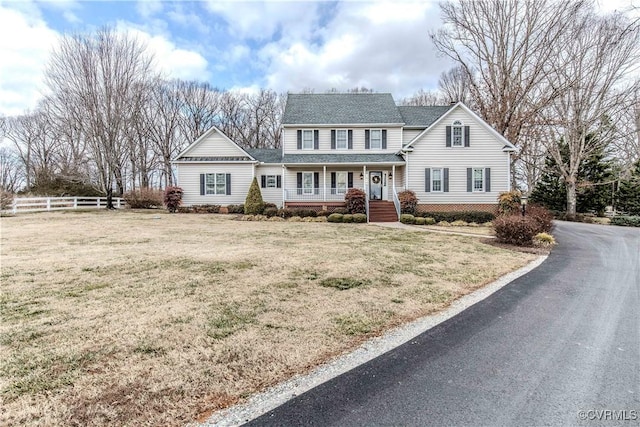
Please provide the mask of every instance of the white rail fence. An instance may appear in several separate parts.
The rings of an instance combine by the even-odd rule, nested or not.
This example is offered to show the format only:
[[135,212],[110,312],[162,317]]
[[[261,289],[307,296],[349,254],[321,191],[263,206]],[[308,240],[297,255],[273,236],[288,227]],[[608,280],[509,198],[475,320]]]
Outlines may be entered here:
[[[13,202],[10,208],[4,211],[13,213],[47,211],[82,209],[95,209],[106,208],[107,204],[107,197],[29,197],[27,198],[14,198]],[[119,208],[124,207],[126,203],[123,198],[112,198],[114,207]]]

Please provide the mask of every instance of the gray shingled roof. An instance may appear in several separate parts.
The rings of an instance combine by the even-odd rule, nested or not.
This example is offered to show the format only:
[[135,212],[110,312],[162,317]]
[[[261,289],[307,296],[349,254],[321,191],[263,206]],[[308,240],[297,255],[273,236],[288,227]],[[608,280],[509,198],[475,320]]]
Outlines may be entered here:
[[454,106],[452,104],[447,106],[401,106],[397,107],[402,117],[406,127],[415,127],[426,128],[432,124],[450,109]]
[[284,154],[283,164],[326,164],[349,163],[367,164],[372,163],[404,163],[404,159],[400,155],[386,153],[386,154]]
[[226,162],[247,161],[251,161],[251,158],[244,156],[208,156],[190,157],[186,157],[184,156],[175,160],[179,161],[188,161],[211,162]]
[[283,124],[310,125],[364,124],[400,124],[404,121],[391,95],[387,93],[373,93],[341,94],[334,93],[330,94],[288,94],[283,120]]
[[258,161],[266,163],[273,163],[282,164],[282,149],[262,149],[246,149],[245,151]]

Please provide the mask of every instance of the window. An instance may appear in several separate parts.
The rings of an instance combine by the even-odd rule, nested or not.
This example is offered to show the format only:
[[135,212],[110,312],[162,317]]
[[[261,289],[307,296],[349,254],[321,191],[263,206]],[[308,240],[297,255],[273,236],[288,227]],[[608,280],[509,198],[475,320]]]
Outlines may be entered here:
[[266,187],[269,188],[276,188],[277,186],[277,180],[275,175],[267,175],[266,178]]
[[372,129],[370,132],[370,149],[382,149],[382,130],[378,129]]
[[461,121],[457,120],[453,122],[452,131],[452,146],[457,147],[462,147],[464,144],[464,140],[463,125]]
[[206,175],[205,184],[205,194],[210,195],[222,195],[227,194],[226,183],[226,174],[222,173],[211,173]]
[[433,168],[431,171],[431,191],[435,192],[439,192],[443,191],[443,178],[442,169],[440,168]]
[[303,130],[302,133],[302,149],[310,149],[310,150],[314,149],[314,134],[313,130]]
[[484,191],[484,169],[482,168],[474,168],[473,171],[473,191],[475,192],[479,192]]
[[348,173],[346,172],[336,172],[336,193],[339,194],[345,194],[347,189],[347,181]]
[[302,176],[303,178],[302,182],[303,186],[303,194],[313,194],[314,192],[314,185],[313,187],[314,176],[313,172],[303,172]]
[[348,147],[347,132],[348,131],[343,129],[340,129],[336,130],[336,149],[347,149]]

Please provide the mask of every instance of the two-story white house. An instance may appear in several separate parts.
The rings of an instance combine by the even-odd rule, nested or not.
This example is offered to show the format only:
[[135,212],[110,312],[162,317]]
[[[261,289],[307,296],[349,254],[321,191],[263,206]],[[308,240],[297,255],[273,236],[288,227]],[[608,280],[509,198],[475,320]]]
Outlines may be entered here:
[[289,94],[282,123],[282,149],[243,149],[216,128],[210,129],[174,159],[178,183],[184,190],[183,205],[213,204],[224,205],[244,203],[252,178],[258,178],[264,200],[280,206],[313,208],[331,210],[344,204],[344,195],[349,188],[362,188],[368,196],[370,221],[385,207],[393,212],[397,206],[397,193],[405,189],[414,190],[419,200],[419,209],[425,211],[496,211],[498,193],[510,190],[510,155],[516,148],[462,103],[429,107],[397,106],[390,94],[367,93],[363,94]]

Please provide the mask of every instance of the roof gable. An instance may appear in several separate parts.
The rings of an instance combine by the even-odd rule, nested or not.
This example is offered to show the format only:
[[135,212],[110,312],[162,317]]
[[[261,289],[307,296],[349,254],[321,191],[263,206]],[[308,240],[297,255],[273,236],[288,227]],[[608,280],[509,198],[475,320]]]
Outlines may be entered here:
[[[225,135],[221,130],[213,126],[175,157],[174,161],[184,160],[185,161],[200,159],[217,157],[230,159],[234,157],[236,161],[243,160],[256,160],[255,158]],[[212,143],[213,142],[222,143],[219,151],[214,154],[204,153],[198,152],[202,145],[207,142]],[[218,140],[211,141],[217,132],[220,137]]]
[[357,124],[396,124],[400,125],[404,123],[403,119],[390,93],[355,93],[345,94],[332,93],[330,94],[288,94],[283,120],[283,125],[334,125]]
[[409,142],[403,149],[409,148],[413,146],[415,142],[421,138],[443,120],[452,112],[458,108],[460,108],[472,117],[476,122],[487,130],[496,138],[497,142],[503,144],[503,151],[517,151],[517,148],[502,135],[499,133],[485,121],[471,110],[467,106],[461,102],[459,102],[453,106],[430,125]]

